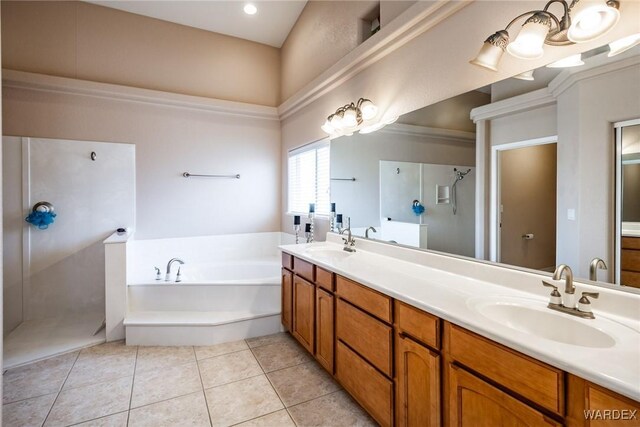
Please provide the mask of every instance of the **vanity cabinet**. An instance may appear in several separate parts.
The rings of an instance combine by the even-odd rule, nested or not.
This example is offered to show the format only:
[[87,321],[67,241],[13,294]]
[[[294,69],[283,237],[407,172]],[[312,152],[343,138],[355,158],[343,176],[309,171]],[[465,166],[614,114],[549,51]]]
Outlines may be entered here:
[[622,237],[621,248],[621,282],[625,285],[640,288],[640,237]]
[[[640,425],[640,403],[572,375],[370,288],[303,260],[283,255],[282,284],[282,323],[291,333],[371,416],[382,426],[414,426],[421,427],[454,426],[545,426],[592,427]],[[594,419],[589,419],[584,411],[592,411]]]

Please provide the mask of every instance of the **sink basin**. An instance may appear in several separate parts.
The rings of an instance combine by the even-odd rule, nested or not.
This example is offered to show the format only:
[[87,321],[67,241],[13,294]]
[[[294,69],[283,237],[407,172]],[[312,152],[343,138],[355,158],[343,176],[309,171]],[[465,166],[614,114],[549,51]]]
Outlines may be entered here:
[[316,258],[324,259],[332,261],[337,261],[345,259],[352,255],[354,253],[347,252],[340,249],[336,249],[324,247],[319,247],[315,248],[314,247],[306,249],[306,252],[310,255]]
[[506,327],[541,338],[561,343],[584,347],[597,348],[604,348],[613,347],[617,341],[609,334],[595,325],[590,325],[589,322],[598,322],[598,326],[607,323],[604,319],[586,320],[572,317],[567,314],[557,313],[548,309],[544,303],[536,300],[531,300],[501,297],[499,300],[486,298],[476,298],[468,301],[468,306],[481,315]]

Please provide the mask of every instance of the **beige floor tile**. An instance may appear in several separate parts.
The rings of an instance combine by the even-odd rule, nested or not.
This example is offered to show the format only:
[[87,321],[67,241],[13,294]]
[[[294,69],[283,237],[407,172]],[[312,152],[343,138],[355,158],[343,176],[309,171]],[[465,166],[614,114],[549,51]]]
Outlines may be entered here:
[[128,410],[132,385],[132,376],[91,385],[63,390],[58,397],[45,424],[47,426],[67,425],[87,421]]
[[136,373],[146,370],[151,370],[164,367],[174,366],[196,361],[193,347],[189,346],[177,347],[159,347],[153,346],[149,347],[143,346],[139,346],[138,351],[136,365]]
[[53,393],[48,395],[42,396],[4,405],[2,409],[2,425],[6,427],[27,427],[34,426],[41,427],[58,393]]
[[130,410],[129,423],[129,427],[173,427],[177,426],[184,427],[190,426],[199,427],[211,426],[204,396],[202,392],[187,395],[134,409]]
[[273,386],[285,405],[288,407],[337,391],[341,388],[322,367],[317,362],[311,362],[272,372],[267,375]]
[[136,373],[134,381],[131,407],[133,408],[192,393],[202,390],[202,385],[198,371],[197,363],[192,363],[157,369],[152,371],[145,371],[141,373]]
[[301,364],[312,360],[308,353],[296,342],[292,340],[286,340],[281,342],[262,346],[252,349],[253,353],[265,372],[270,372],[276,370]]
[[290,334],[286,333],[278,333],[274,334],[252,338],[245,340],[250,348],[254,348],[266,345],[279,343],[287,341],[292,341],[293,339]]
[[248,427],[296,427],[286,410],[280,410],[264,416],[256,418],[240,424],[235,425],[237,426]]
[[3,376],[3,403],[9,403],[28,398],[40,396],[59,391],[62,386],[78,355],[78,352],[73,352],[9,370]]
[[125,346],[123,341],[118,341],[84,349],[81,352],[64,386],[65,389],[94,384],[119,378],[133,375],[135,366],[137,349],[137,346]]
[[351,397],[345,391],[339,391],[289,408],[289,412],[297,426],[315,426],[330,427],[334,426],[338,427],[349,426],[353,427],[368,426],[378,426]]
[[83,427],[126,427],[128,418],[128,411],[123,412],[92,420],[76,425],[78,427],[82,426]]
[[196,358],[199,360],[212,357],[235,352],[248,349],[248,347],[245,341],[241,340],[242,341],[237,341],[225,343],[209,346],[199,346],[195,347]]
[[265,375],[261,375],[206,390],[206,397],[213,426],[228,426],[262,416],[283,408],[282,404]]
[[198,362],[203,384],[205,389],[262,374],[263,372],[255,358],[250,350],[246,350],[205,359]]

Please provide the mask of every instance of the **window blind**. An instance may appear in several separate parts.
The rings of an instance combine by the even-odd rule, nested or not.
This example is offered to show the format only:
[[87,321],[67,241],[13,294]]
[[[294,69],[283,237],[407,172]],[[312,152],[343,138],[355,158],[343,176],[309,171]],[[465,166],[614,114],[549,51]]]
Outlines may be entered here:
[[288,212],[302,214],[307,213],[310,203],[316,203],[316,214],[323,215],[328,215],[330,210],[330,147],[328,143],[322,143],[296,150],[289,153],[288,164]]

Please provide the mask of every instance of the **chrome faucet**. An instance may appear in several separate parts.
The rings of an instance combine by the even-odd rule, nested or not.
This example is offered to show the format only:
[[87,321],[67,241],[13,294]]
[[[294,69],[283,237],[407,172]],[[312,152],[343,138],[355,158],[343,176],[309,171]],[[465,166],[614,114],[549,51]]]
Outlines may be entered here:
[[168,262],[166,270],[165,281],[170,281],[171,267],[174,262],[178,262],[180,265],[184,265],[185,263],[184,261],[178,258],[173,258]]
[[607,270],[607,266],[604,260],[601,259],[596,257],[591,261],[589,271],[589,280],[593,281],[597,281],[598,280],[597,275],[597,271],[598,269]]
[[369,239],[369,231],[374,231],[372,232],[377,233],[377,231],[372,225],[365,230],[365,238],[368,239]]
[[355,252],[356,250],[354,246],[355,246],[355,239],[353,238],[350,226],[350,218],[348,218],[347,221],[347,227],[340,230],[341,235],[345,233],[346,231],[347,235],[347,238],[342,238],[345,246],[344,246],[343,250],[349,252]]
[[565,264],[561,264],[556,269],[552,277],[553,280],[561,280],[563,272],[565,276],[565,287],[564,296],[565,300],[563,304],[562,295],[558,292],[558,288],[553,284],[543,280],[542,285],[553,289],[550,295],[550,299],[547,307],[554,310],[583,318],[595,319],[595,317],[591,310],[590,302],[588,298],[598,298],[599,293],[586,292],[582,292],[582,296],[579,301],[577,308],[576,307],[574,296],[576,288],[573,282],[573,274],[571,268]]

